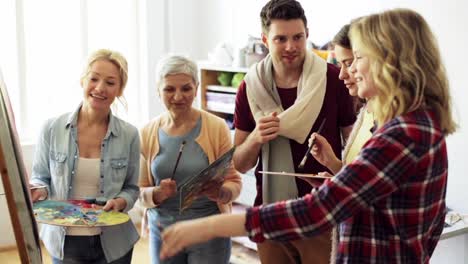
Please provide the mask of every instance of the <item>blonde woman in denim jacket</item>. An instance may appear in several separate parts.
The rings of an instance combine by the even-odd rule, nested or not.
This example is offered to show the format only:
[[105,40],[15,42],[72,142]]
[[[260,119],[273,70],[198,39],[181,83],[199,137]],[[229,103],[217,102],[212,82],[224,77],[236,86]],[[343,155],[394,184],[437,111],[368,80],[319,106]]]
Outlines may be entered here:
[[[46,188],[31,190],[32,202],[42,199],[60,200],[94,198],[107,201],[102,209],[126,212],[132,208],[139,194],[137,183],[139,171],[139,153],[140,149],[138,132],[135,127],[113,115],[111,110],[111,106],[116,97],[121,97],[127,81],[127,63],[125,58],[117,52],[108,50],[98,50],[89,57],[87,66],[81,78],[84,99],[75,111],[47,121],[42,130],[34,158],[31,185],[45,185]],[[54,263],[131,263],[133,247],[140,237],[131,221],[121,225],[97,228],[78,228],[47,225],[42,225],[41,237]]]

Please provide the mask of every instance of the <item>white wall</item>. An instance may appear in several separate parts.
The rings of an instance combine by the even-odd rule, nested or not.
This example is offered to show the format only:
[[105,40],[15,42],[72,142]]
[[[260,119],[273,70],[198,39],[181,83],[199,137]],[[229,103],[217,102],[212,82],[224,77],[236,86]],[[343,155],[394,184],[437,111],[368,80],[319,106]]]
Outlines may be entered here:
[[468,244],[468,234],[456,236],[446,240],[440,240],[431,258],[430,263],[435,264],[464,264],[468,263],[468,250],[467,252]]
[[0,212],[2,212],[2,216],[0,219],[0,228],[2,235],[1,237],[0,235],[0,249],[14,245],[15,242],[14,237],[13,231],[11,225],[9,210],[8,209],[5,195],[2,194],[4,194],[4,190],[2,181],[0,179],[0,195],[0,208]]

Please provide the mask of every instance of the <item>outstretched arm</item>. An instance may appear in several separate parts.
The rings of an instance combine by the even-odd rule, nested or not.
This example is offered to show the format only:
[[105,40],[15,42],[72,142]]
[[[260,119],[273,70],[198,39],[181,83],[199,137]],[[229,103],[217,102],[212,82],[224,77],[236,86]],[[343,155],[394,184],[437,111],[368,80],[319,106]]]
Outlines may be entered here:
[[[279,202],[269,205],[251,208],[246,213],[234,215],[220,215],[184,222],[180,222],[170,227],[163,232],[163,247],[161,253],[161,258],[166,258],[175,254],[185,247],[218,237],[238,236],[248,234],[253,241],[260,242],[269,239],[280,241],[294,240],[316,235],[327,230],[377,201],[393,193],[404,179],[410,175],[421,151],[410,139],[404,136],[396,136],[387,134],[370,140],[360,154],[361,158],[354,161],[332,179],[327,181],[318,189],[300,199]],[[392,169],[398,163],[399,170]],[[407,155],[401,153],[412,153]]]
[[247,236],[247,233],[244,226],[245,224],[246,213],[242,213],[240,214],[221,214],[199,219],[179,222],[167,228],[162,234],[162,239],[163,241],[160,255],[161,259],[165,259],[175,255],[186,247],[213,239],[213,238],[220,237]]
[[414,170],[421,154],[426,152],[419,145],[414,143],[414,139],[407,136],[399,128],[393,129],[388,128],[369,140],[361,151],[358,158],[344,168],[333,178],[324,182],[318,189],[300,199],[284,201],[260,207],[255,207],[248,210],[245,225],[251,239],[256,242],[261,242],[267,239],[279,241],[288,241],[316,235],[330,229],[335,225],[351,217],[361,210],[365,210],[374,203],[387,197],[400,188],[401,184],[414,174]]

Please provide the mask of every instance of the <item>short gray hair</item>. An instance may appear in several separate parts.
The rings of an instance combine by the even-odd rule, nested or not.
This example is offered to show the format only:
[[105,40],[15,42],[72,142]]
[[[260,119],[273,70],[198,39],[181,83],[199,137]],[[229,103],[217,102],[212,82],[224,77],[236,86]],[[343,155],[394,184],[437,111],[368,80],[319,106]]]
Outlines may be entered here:
[[156,69],[156,83],[158,87],[162,82],[165,77],[169,75],[180,74],[186,74],[192,77],[193,80],[196,86],[199,84],[198,72],[198,68],[196,63],[186,57],[178,55],[171,55],[161,59],[158,63]]

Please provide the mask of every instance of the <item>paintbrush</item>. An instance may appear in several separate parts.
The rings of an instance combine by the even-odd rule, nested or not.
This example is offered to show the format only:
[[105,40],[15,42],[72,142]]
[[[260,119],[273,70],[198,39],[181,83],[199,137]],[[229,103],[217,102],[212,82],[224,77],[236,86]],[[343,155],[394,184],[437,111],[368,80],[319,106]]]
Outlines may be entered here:
[[[298,167],[298,169],[301,169],[301,171],[304,167],[308,157],[308,155],[310,152],[315,143],[315,137],[314,137],[303,158]],[[320,134],[326,121],[326,118],[324,118],[321,123],[316,133]]]
[[175,175],[176,170],[182,154],[183,149],[186,143],[186,141],[184,140],[181,145],[180,147],[178,156],[176,162],[175,166],[173,170],[172,175],[170,179],[173,180]]

